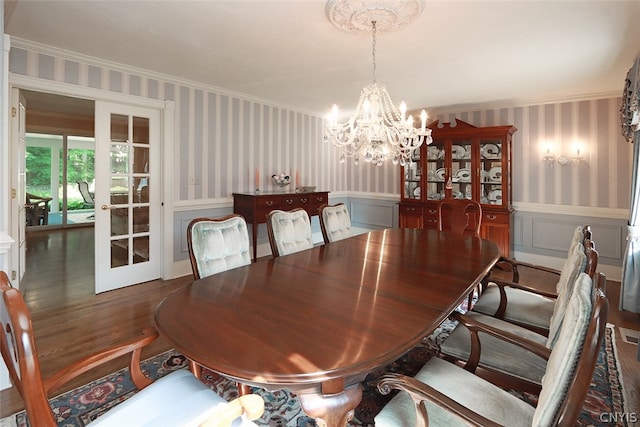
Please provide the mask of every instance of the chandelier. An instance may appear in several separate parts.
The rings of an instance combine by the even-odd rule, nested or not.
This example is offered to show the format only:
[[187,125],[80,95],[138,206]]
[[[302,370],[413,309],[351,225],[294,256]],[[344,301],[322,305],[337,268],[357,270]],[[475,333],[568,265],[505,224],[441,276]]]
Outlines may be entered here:
[[[353,157],[356,166],[361,158],[366,162],[381,166],[387,159],[391,159],[394,165],[404,165],[411,161],[413,151],[417,149],[424,143],[428,144],[432,143],[431,129],[426,128],[427,115],[425,109],[420,113],[421,127],[414,127],[413,117],[406,114],[406,106],[403,100],[399,108],[394,105],[388,92],[384,86],[378,84],[376,80],[376,52],[377,20],[371,19],[373,74],[373,82],[363,88],[354,114],[345,122],[338,122],[339,110],[335,104],[327,118],[324,140],[331,142],[342,151],[340,158],[341,164],[349,157]],[[335,7],[337,3],[347,3],[349,0],[335,0],[329,3],[327,13],[335,25],[335,10],[329,10],[329,6]],[[376,9],[369,4],[367,14]],[[385,13],[389,6],[385,3]],[[362,23],[358,29],[362,31]],[[403,2],[404,6],[410,2]]]

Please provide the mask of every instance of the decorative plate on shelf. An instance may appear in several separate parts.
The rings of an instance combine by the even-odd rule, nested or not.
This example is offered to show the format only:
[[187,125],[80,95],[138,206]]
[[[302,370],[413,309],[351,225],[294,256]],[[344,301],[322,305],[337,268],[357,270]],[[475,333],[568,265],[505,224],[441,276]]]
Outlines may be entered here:
[[455,159],[464,159],[466,156],[466,150],[464,146],[458,145],[453,145],[452,148],[452,158]]
[[501,189],[497,189],[492,191],[488,194],[487,198],[491,204],[501,204],[502,202],[502,191]]
[[488,172],[488,177],[491,182],[501,182],[502,178],[502,171],[501,166],[491,168]]
[[435,179],[438,181],[444,182],[446,171],[446,169],[444,168],[440,168],[435,171]]
[[471,182],[471,170],[467,168],[462,168],[464,169],[459,169],[456,173],[455,177],[457,178],[459,182]]
[[415,198],[420,198],[421,190],[419,186],[414,189],[413,194]]
[[500,158],[500,148],[497,144],[484,144],[482,148],[482,156],[487,159],[496,159]]
[[428,158],[431,159],[438,159],[439,157],[440,150],[435,146],[429,146],[427,149]]

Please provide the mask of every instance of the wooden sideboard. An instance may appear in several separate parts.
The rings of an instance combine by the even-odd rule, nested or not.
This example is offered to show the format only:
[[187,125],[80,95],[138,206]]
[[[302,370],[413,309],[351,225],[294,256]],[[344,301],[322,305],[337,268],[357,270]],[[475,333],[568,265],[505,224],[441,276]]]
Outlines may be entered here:
[[328,191],[322,191],[320,192],[294,193],[276,192],[244,193],[233,193],[234,205],[234,213],[242,215],[248,223],[252,225],[253,260],[257,258],[257,235],[258,225],[266,222],[266,218],[270,211],[278,209],[287,211],[297,208],[304,208],[310,216],[318,215],[318,208],[322,205],[328,202]]

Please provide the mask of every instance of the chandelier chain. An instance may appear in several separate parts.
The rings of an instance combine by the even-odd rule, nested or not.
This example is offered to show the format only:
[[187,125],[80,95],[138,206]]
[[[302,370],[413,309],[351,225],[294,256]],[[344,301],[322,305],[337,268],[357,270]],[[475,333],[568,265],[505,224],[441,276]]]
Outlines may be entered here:
[[372,55],[373,67],[372,71],[373,75],[373,82],[375,85],[376,81],[376,49],[377,35],[376,20],[372,21]]

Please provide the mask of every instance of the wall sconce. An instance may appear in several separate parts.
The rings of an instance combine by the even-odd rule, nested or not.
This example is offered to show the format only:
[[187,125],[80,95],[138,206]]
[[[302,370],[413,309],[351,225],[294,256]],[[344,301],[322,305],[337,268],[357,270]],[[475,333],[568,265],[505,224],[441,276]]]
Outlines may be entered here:
[[543,160],[548,166],[552,167],[556,159],[556,157],[554,153],[554,145],[551,143],[546,143],[542,145],[543,149]]
[[577,162],[578,163],[584,160],[582,156],[581,150],[581,146],[578,144],[574,144],[573,150],[573,154],[575,154],[571,157],[571,161]]
[[574,164],[578,164],[584,160],[582,146],[579,144],[574,144],[571,155],[569,156],[562,154],[555,156],[554,151],[555,144],[547,142],[542,145],[542,151],[543,155],[542,160],[548,165],[546,166],[552,167],[557,160],[558,165],[559,164],[563,166],[571,163]]

